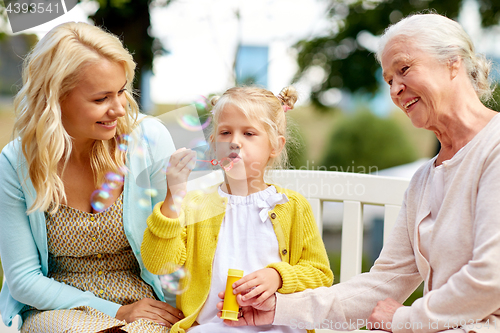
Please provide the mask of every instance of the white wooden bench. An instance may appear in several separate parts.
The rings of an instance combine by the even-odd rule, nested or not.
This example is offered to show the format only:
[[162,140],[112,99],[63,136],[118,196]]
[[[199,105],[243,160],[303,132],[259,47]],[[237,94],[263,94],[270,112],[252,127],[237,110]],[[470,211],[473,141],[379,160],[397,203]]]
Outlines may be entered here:
[[[384,242],[392,228],[399,212],[405,191],[409,183],[409,179],[394,178],[362,174],[345,173],[329,171],[288,170],[285,171],[275,171],[269,174],[269,181],[277,184],[283,187],[297,191],[306,197],[310,203],[320,231],[323,229],[322,216],[323,203],[327,201],[343,202],[343,210],[340,279],[341,283],[348,280],[355,275],[361,273],[361,267],[363,239],[363,204],[384,206]],[[221,172],[213,172],[200,178],[200,172],[194,172],[192,176],[193,180],[188,183],[188,190],[192,190],[221,182],[223,177]],[[319,332],[334,332],[329,330],[315,330]],[[3,333],[2,327],[0,322],[0,333]]]

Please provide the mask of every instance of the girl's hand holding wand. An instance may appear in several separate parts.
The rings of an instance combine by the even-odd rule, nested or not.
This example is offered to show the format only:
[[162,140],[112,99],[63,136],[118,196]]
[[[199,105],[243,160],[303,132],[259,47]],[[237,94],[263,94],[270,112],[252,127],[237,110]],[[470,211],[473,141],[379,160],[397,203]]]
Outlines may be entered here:
[[185,148],[180,148],[171,156],[166,171],[167,184],[168,188],[167,193],[164,203],[162,204],[161,211],[163,215],[169,218],[176,218],[180,215],[182,201],[186,195],[187,181],[190,174],[196,163],[196,152]]

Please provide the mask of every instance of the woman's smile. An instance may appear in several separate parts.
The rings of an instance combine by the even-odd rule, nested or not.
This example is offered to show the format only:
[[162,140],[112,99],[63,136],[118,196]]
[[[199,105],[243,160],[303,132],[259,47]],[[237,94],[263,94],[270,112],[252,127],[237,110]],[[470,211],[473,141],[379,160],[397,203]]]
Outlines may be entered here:
[[117,121],[116,119],[112,121],[104,121],[96,122],[103,127],[107,128],[108,129],[114,129],[117,125]]

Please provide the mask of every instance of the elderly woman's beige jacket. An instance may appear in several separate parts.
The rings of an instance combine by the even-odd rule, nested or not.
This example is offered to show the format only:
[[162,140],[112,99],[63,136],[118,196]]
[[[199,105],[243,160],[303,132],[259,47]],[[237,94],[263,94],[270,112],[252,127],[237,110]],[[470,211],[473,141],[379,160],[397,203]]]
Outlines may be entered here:
[[443,202],[436,218],[428,250],[429,261],[420,253],[418,225],[430,212],[430,172],[434,165],[435,158],[418,170],[412,179],[404,198],[404,202],[394,229],[379,258],[370,272],[355,277],[348,281],[329,288],[320,288],[290,295],[278,295],[274,325],[296,325],[308,323],[316,328],[325,328],[341,330],[354,329],[365,324],[377,302],[390,296],[402,303],[424,279],[424,296],[414,302],[411,306],[399,308],[394,315],[392,327],[394,332],[434,332],[461,326],[465,331],[488,332],[500,332],[500,115],[496,115],[470,142],[451,159],[443,163],[445,179]]

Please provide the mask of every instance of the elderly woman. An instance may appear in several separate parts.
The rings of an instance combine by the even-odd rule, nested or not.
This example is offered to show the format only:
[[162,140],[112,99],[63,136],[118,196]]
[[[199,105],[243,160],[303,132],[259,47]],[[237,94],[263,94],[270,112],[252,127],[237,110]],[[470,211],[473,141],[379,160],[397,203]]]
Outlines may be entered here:
[[[362,326],[396,332],[432,332],[453,329],[460,331],[496,332],[500,331],[500,185],[500,115],[480,103],[492,96],[488,79],[489,64],[484,58],[476,55],[471,40],[458,23],[437,14],[421,14],[411,16],[388,28],[382,37],[377,55],[382,66],[384,79],[390,86],[391,99],[410,119],[414,126],[433,131],[441,143],[440,153],[419,169],[411,180],[396,225],[371,271],[329,288],[320,288],[290,295],[277,295],[265,304],[257,304],[238,296],[240,304],[244,306],[244,320],[232,325],[272,323],[282,325],[315,324],[315,327],[353,329]],[[424,280],[424,295],[409,307],[401,304],[415,289]]]
[[[166,159],[175,149],[170,135],[164,126],[151,118],[140,117],[132,93],[135,65],[130,54],[116,37],[98,28],[82,23],[66,23],[52,29],[35,47],[26,59],[23,74],[23,86],[15,100],[17,138],[5,147],[0,156],[0,253],[6,281],[0,295],[0,310],[4,323],[10,327],[14,316],[20,315],[20,332],[166,332],[168,326],[182,318],[182,313],[165,302],[158,277],[146,271],[139,253],[147,218],[153,207],[166,192],[166,183],[160,161]],[[150,187],[161,188],[157,197],[146,191]],[[140,182],[135,181],[140,173],[142,177]]]

